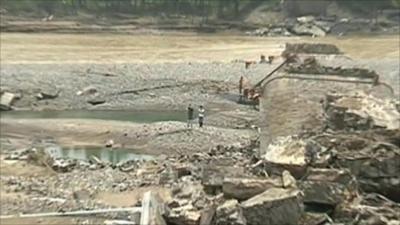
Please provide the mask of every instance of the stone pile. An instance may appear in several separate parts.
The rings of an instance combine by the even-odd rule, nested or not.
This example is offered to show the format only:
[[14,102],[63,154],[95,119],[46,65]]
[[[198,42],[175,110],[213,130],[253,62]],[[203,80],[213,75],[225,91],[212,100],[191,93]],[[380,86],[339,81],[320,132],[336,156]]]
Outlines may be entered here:
[[[265,155],[259,156],[259,143],[256,139],[248,144],[240,144],[229,146],[216,146],[205,152],[188,155],[162,156],[146,162],[129,161],[113,165],[94,159],[86,163],[77,161],[65,166],[66,161],[58,159],[48,162],[53,169],[61,173],[48,179],[10,177],[1,179],[8,192],[21,192],[43,198],[60,198],[49,209],[56,207],[63,207],[67,209],[95,208],[100,206],[90,198],[101,191],[110,190],[122,192],[145,186],[160,186],[171,190],[172,198],[166,202],[163,216],[168,224],[179,225],[248,225],[269,224],[273,225],[320,224],[330,225],[347,224],[355,222],[359,224],[396,224],[400,219],[398,200],[400,185],[400,172],[399,113],[396,102],[377,99],[369,95],[358,93],[342,95],[337,93],[328,95],[321,106],[324,111],[325,128],[318,130],[306,131],[298,136],[283,137],[269,145]],[[15,159],[23,159],[27,150],[9,157]],[[45,200],[40,210],[45,210],[49,200]],[[71,185],[81,189],[72,191]]]
[[[251,31],[246,32],[247,35],[258,36],[303,36],[322,37],[330,34],[340,36],[345,35],[350,33],[361,32],[373,32],[387,30],[387,27],[382,26],[373,22],[372,20],[364,19],[351,19],[345,18],[341,19],[335,18],[326,18],[320,17],[318,18],[310,15],[293,18],[287,18],[284,23],[271,24],[267,26]],[[397,29],[395,24],[390,25],[386,23],[386,26],[392,26],[395,30]]]
[[392,201],[399,201],[400,179],[400,128],[399,124],[400,114],[396,106],[396,101],[385,99],[379,99],[364,93],[354,93],[344,94],[332,93],[327,95],[322,105],[324,113],[325,125],[323,129],[306,132],[296,137],[282,137],[269,145],[266,154],[262,156],[265,170],[270,174],[278,174],[283,170],[288,170],[298,179],[297,184],[303,193],[303,201],[306,212],[300,220],[298,224],[328,224],[358,222],[357,224],[400,224],[400,214],[395,212],[400,205]]

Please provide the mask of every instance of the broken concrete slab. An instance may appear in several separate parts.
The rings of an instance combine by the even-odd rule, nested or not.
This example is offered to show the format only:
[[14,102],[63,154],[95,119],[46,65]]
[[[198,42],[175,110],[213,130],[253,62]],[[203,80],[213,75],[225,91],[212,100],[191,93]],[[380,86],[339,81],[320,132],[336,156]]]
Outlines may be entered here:
[[262,157],[265,161],[266,171],[270,174],[275,174],[280,176],[284,170],[288,170],[294,177],[299,178],[305,174],[307,166],[306,157],[306,144],[303,140],[297,139],[290,137],[282,137],[277,140],[273,143],[268,146],[267,150],[265,155],[262,155]]
[[345,201],[349,201],[358,195],[357,188],[358,188],[356,180],[351,174],[349,170],[329,169],[324,169],[310,168],[305,177],[299,183],[299,188],[303,191],[304,195],[304,203],[313,203],[330,205],[335,206]]
[[236,200],[228,200],[218,207],[216,211],[216,225],[247,225],[246,220],[243,215],[243,213],[238,201]]
[[240,200],[246,200],[252,197],[261,193],[270,188],[275,187],[277,188],[282,187],[282,183],[279,179],[275,179],[267,178],[269,179],[247,178],[225,178],[223,181],[223,193],[226,198],[234,198]]
[[9,92],[5,92],[1,95],[0,100],[0,110],[4,110],[5,111],[10,110],[12,109],[12,105],[17,98],[17,95]]
[[235,167],[223,165],[221,162],[223,159],[217,161],[220,161],[218,162],[212,162],[211,161],[209,165],[203,165],[201,175],[202,183],[207,194],[217,194],[222,192],[223,183],[225,176],[228,177],[244,177],[244,168],[242,167]]
[[315,37],[322,37],[326,36],[326,32],[324,30],[317,26],[313,24],[307,23],[309,24],[296,24],[291,28],[291,32],[298,35],[307,35]]
[[77,92],[76,94],[79,96],[85,95],[89,95],[96,94],[98,91],[96,87],[92,86],[88,86],[82,89],[82,90]]
[[282,177],[282,186],[285,188],[297,188],[297,182],[295,178],[291,175],[289,171],[285,170],[284,172],[283,170]]
[[37,100],[40,100],[53,99],[57,98],[61,92],[61,90],[54,88],[48,88],[50,89],[42,90],[35,96]]
[[400,129],[400,114],[397,109],[395,102],[384,99],[380,99],[362,92],[354,92],[356,93],[342,94],[333,94],[335,93],[328,94],[325,100],[325,110],[327,114],[327,123],[329,127],[336,130],[341,129],[361,129],[363,130],[373,128],[384,128],[390,130]]
[[292,225],[297,225],[300,218],[303,212],[302,194],[301,194],[300,190],[296,189],[270,188],[264,192],[251,198],[246,201],[241,203],[241,206],[243,210],[243,214],[249,224],[256,225],[263,225],[267,224],[274,225],[279,225],[283,224]]
[[334,45],[330,44],[323,44],[303,43],[296,43],[292,44],[290,43],[286,43],[285,49],[282,55],[285,55],[290,53],[301,54],[341,54],[341,53],[338,47]]
[[167,211],[166,215],[164,216],[168,224],[185,225],[198,225],[200,221],[201,213],[201,212],[195,209],[192,205],[188,204],[186,205],[181,207],[173,208]]
[[354,200],[352,204],[343,204],[338,206],[335,211],[334,217],[338,220],[342,221],[346,223],[350,222],[354,223],[356,220],[360,224],[364,224],[369,225],[376,224],[395,225],[399,224],[400,218],[400,203],[393,202],[382,196],[377,194],[368,194],[359,197],[359,198]]

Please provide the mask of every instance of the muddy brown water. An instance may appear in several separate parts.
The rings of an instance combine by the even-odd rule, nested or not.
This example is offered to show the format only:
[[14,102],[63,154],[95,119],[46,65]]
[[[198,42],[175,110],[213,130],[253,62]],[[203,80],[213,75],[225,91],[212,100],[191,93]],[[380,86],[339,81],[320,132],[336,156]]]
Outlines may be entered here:
[[1,63],[111,63],[133,63],[142,62],[146,63],[188,61],[224,61],[228,62],[237,59],[258,60],[260,54],[273,55],[280,55],[286,42],[316,42],[335,44],[347,55],[353,58],[378,58],[382,57],[399,58],[399,35],[365,36],[331,37],[312,38],[308,37],[257,37],[233,35],[155,35],[91,34],[60,34],[38,33],[2,33],[0,37],[1,45]]

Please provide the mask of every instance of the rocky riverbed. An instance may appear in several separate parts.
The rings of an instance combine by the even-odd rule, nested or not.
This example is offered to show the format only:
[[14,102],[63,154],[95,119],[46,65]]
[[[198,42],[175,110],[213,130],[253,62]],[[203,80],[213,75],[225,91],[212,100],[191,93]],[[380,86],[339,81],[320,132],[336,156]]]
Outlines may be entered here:
[[[327,73],[359,75],[379,75],[379,82],[384,82],[392,87],[394,93],[380,93],[376,86],[370,84],[367,89],[356,86],[357,93],[325,93],[305,102],[296,102],[297,97],[288,99],[303,107],[310,107],[317,115],[318,123],[309,123],[302,121],[269,121],[287,133],[277,138],[271,132],[269,143],[260,143],[260,124],[265,121],[253,107],[237,103],[238,78],[244,75],[254,84],[285,59],[279,57],[271,64],[252,63],[246,70],[242,61],[207,63],[164,63],[142,64],[4,64],[1,71],[2,109],[13,110],[85,109],[160,110],[185,110],[188,104],[203,105],[207,108],[205,128],[188,129],[185,122],[174,121],[146,123],[84,119],[35,119],[1,118],[1,158],[2,211],[6,214],[85,210],[124,206],[136,206],[144,191],[151,190],[159,194],[166,205],[161,217],[168,224],[180,225],[233,224],[237,225],[276,224],[386,224],[400,224],[398,199],[399,179],[398,175],[399,143],[398,62],[393,59],[350,59],[346,55],[328,53],[316,56],[299,56],[296,61],[283,71],[290,73]],[[54,157],[45,150],[49,144],[65,146],[107,146],[110,150],[129,149],[136,153],[150,154],[155,157],[148,160],[130,160],[118,163],[105,162],[95,157],[82,160]],[[74,218],[73,224],[101,224],[107,219],[122,219],[129,222],[136,221],[136,216],[118,213],[98,217]],[[287,130],[291,122],[298,122],[300,129]],[[29,221],[34,224],[44,222],[42,218]],[[261,104],[270,102],[267,97]],[[274,108],[282,109],[278,103]],[[2,222],[13,222],[3,218]],[[300,49],[308,48],[305,43]],[[261,134],[275,131],[270,129]]]

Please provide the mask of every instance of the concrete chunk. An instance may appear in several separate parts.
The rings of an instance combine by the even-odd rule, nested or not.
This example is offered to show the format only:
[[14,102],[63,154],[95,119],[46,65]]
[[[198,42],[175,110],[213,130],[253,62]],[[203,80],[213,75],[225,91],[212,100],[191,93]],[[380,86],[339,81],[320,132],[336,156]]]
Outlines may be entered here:
[[282,182],[279,180],[268,179],[236,178],[225,178],[223,182],[223,192],[226,197],[230,198],[234,198],[240,200],[246,200],[265,191],[266,190],[273,187],[282,187]]
[[246,201],[241,204],[243,210],[243,214],[249,224],[256,225],[283,225],[281,224],[290,225],[297,225],[300,218],[303,212],[302,196],[300,190],[295,189],[271,188],[260,194]]
[[246,225],[246,220],[243,216],[242,211],[237,200],[229,200],[217,208],[216,215],[216,225]]
[[1,95],[0,104],[0,110],[11,110],[12,105],[16,98],[17,98],[15,94],[9,92],[5,92]]
[[300,188],[304,194],[304,203],[314,203],[325,204],[334,206],[341,203],[346,200],[350,200],[357,195],[357,183],[355,179],[348,170],[328,169],[310,169],[309,172],[305,178],[305,180],[300,182]]

